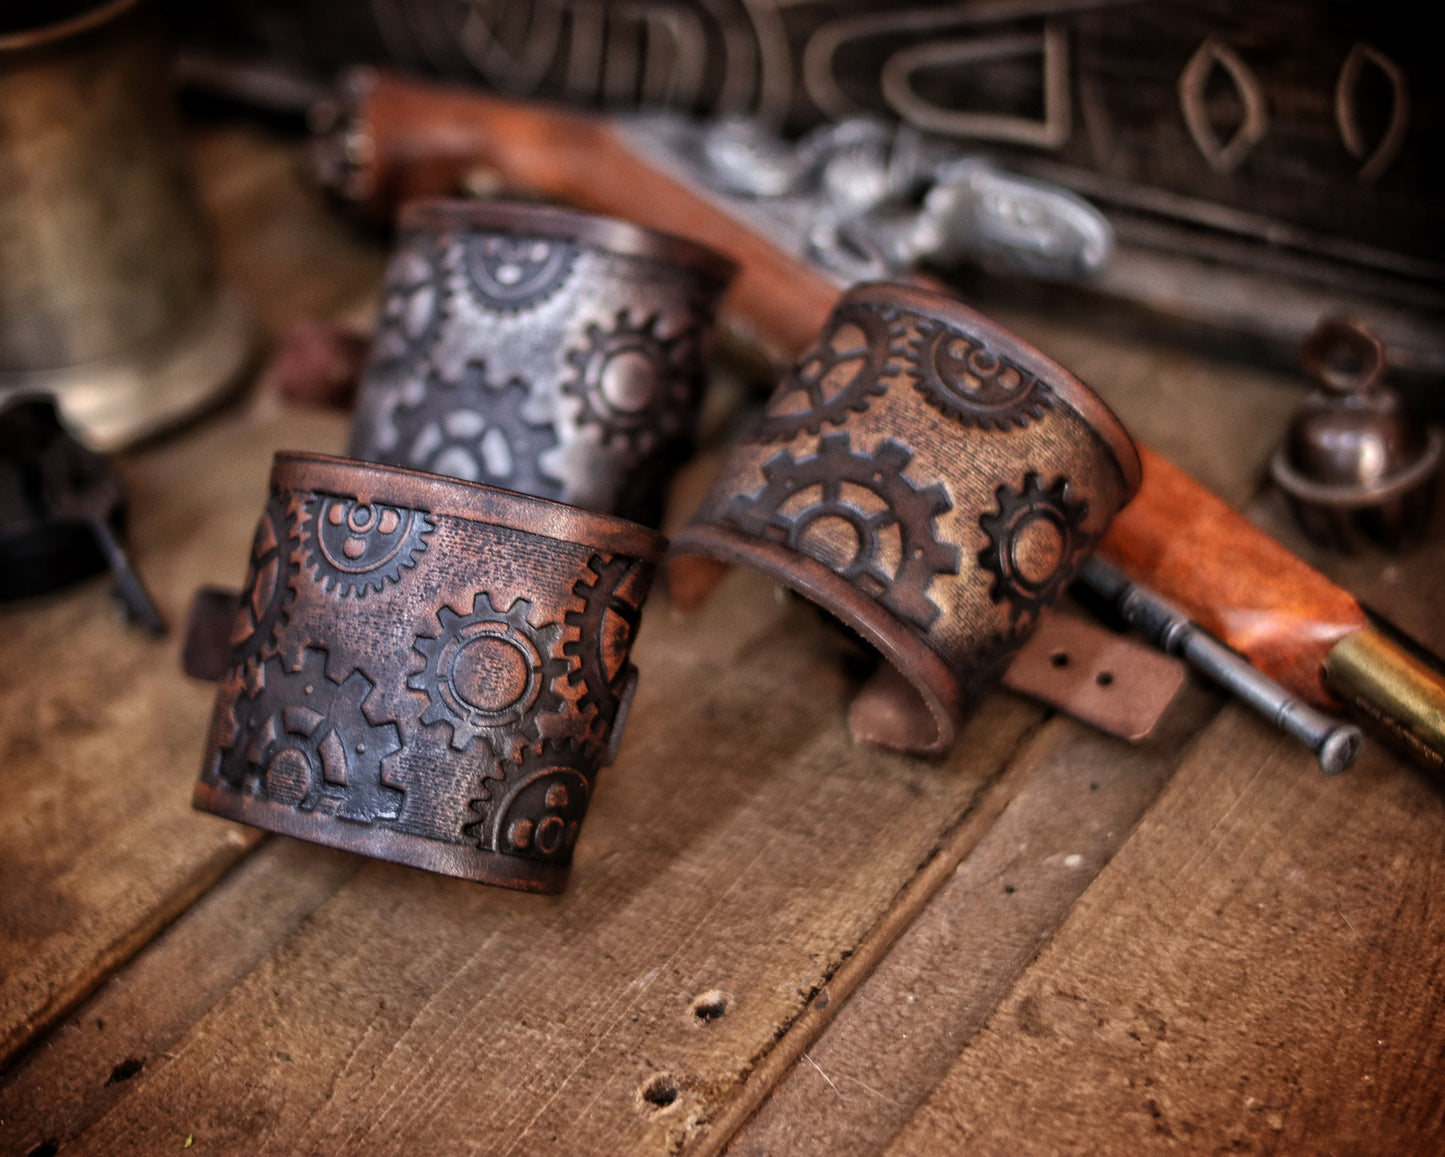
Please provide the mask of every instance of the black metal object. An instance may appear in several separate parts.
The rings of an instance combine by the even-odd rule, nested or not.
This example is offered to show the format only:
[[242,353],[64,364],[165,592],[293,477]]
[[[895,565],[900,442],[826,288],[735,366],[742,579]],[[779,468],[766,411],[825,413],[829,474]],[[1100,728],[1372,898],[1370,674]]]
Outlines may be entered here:
[[124,483],[106,458],[87,449],[62,425],[54,401],[47,397],[21,397],[0,408],[0,600],[22,598],[58,589],[109,569],[113,575],[117,595],[130,621],[155,635],[164,632],[164,624],[122,547],[125,507]]

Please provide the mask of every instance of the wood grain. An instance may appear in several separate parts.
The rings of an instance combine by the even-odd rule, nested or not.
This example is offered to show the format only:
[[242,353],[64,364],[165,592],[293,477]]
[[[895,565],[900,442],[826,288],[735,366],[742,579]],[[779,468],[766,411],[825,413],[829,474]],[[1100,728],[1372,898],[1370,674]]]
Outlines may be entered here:
[[1439,1152],[1445,1143],[1445,1090],[1439,1079],[1439,1058],[1445,1054],[1445,909],[1436,901],[1445,852],[1445,801],[1417,775],[1374,748],[1347,776],[1324,778],[1290,744],[1232,705],[1183,765],[1159,803],[1077,906],[1053,942],[958,1061],[888,1153],[1018,1153],[1021,1137],[1032,1151],[1055,1153],[1251,1151],[1386,1154]]
[[882,1152],[1037,956],[1077,900],[1123,843],[1220,707],[1221,699],[1194,685],[1178,698],[1149,744],[1134,748],[1065,719],[1056,720],[1050,743],[999,818],[898,943],[725,1150],[731,1157]]
[[270,839],[239,864],[29,1053],[19,1059],[0,1085],[0,1153],[28,1153],[37,1146],[65,1147],[127,1092],[124,1083],[143,1071],[155,1072],[171,1059],[170,1048],[188,1029],[321,904],[360,869],[361,858],[292,840]]

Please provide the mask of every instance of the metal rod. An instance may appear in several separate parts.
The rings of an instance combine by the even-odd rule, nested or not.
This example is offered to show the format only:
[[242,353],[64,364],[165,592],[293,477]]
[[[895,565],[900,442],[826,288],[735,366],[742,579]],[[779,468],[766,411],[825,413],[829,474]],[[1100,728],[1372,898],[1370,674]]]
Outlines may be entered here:
[[1084,561],[1077,578],[1110,602],[1127,623],[1143,633],[1165,652],[1182,658],[1220,686],[1237,696],[1277,727],[1305,743],[1315,755],[1322,770],[1331,775],[1341,773],[1353,763],[1363,740],[1361,729],[1314,709],[1264,674],[1154,592],[1129,579],[1111,565],[1096,556]]

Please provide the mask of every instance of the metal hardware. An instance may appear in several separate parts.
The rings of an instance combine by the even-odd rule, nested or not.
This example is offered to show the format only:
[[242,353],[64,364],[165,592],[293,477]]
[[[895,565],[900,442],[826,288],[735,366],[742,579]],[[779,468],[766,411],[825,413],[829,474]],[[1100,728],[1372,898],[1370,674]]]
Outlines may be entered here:
[[734,118],[706,125],[669,114],[619,119],[618,130],[647,160],[715,199],[724,210],[797,257],[817,262],[843,286],[859,281],[898,277],[921,263],[943,266],[974,262],[1043,279],[1072,280],[1089,277],[1106,267],[1113,248],[1113,233],[1105,217],[1083,199],[1056,185],[1007,173],[986,160],[925,139],[916,130],[858,117],[818,129],[790,147],[759,122]]
[[1097,556],[1084,561],[1078,571],[1078,579],[1108,601],[1129,624],[1138,629],[1169,654],[1179,656],[1269,720],[1274,725],[1303,742],[1314,753],[1322,770],[1331,775],[1345,771],[1353,762],[1364,739],[1359,728],[1314,709],[1261,672],[1155,593],[1128,578]]
[[62,424],[52,398],[15,398],[0,408],[0,564],[0,597],[21,597],[60,587],[109,568],[128,620],[154,635],[164,633],[164,623],[125,551],[119,535],[125,512],[125,486],[109,461],[83,446]]

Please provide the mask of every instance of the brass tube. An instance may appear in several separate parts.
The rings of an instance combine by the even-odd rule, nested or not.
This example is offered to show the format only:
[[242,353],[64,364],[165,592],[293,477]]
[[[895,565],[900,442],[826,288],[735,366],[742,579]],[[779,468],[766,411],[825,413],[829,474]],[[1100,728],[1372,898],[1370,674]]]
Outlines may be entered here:
[[1323,675],[1326,686],[1340,700],[1358,711],[1366,722],[1416,760],[1434,771],[1445,772],[1445,679],[1374,629],[1365,628],[1351,634],[1333,647],[1324,661]]

